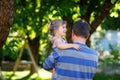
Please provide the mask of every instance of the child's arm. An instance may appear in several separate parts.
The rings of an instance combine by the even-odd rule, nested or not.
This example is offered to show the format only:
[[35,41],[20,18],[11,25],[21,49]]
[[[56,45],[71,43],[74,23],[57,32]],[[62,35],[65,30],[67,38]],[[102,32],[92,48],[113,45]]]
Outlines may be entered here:
[[74,48],[78,50],[80,49],[80,46],[78,44],[66,43],[62,42],[61,40],[57,39],[57,41],[56,39],[54,43],[57,47],[57,48],[61,49]]

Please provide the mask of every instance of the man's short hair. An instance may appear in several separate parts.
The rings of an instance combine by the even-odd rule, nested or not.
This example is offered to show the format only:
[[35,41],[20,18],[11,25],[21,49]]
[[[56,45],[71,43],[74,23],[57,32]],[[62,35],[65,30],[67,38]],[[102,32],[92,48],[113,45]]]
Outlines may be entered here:
[[88,37],[90,33],[90,29],[91,29],[89,24],[84,20],[80,20],[76,22],[73,24],[73,25],[72,29],[74,33],[76,36],[80,36],[86,38]]

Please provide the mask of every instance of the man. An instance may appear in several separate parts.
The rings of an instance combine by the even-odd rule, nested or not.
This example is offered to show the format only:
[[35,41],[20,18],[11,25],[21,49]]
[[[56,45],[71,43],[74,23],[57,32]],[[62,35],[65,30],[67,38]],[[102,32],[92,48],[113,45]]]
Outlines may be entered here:
[[86,43],[86,41],[90,34],[90,25],[86,22],[83,20],[79,21],[78,21],[73,24],[72,31],[72,39],[74,44],[79,44],[82,48],[79,50],[74,49],[72,48],[65,50],[60,50],[58,49],[54,50],[52,54],[47,58],[45,60],[43,64],[43,68],[46,70],[53,70],[51,69],[55,68],[55,72],[53,76],[52,80],[92,80],[96,71],[98,63],[98,54],[94,51],[88,47],[87,46],[85,43]]

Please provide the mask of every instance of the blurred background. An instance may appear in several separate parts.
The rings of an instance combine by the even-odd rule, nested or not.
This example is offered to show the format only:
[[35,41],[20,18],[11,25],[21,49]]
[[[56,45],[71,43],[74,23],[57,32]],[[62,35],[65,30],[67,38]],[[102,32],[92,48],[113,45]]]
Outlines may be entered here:
[[75,21],[83,19],[90,23],[91,29],[91,35],[87,42],[87,45],[93,49],[96,50],[99,55],[99,62],[98,69],[94,78],[94,80],[120,80],[120,0],[0,0],[0,68],[1,66],[0,73],[0,78],[3,80],[50,80],[51,76],[51,73],[46,71],[42,69],[42,64],[45,58],[50,54],[52,50],[49,33],[48,26],[48,25],[52,20],[57,19],[61,19],[67,21],[67,34],[66,38],[68,42],[72,42],[71,39],[71,31],[72,25]]

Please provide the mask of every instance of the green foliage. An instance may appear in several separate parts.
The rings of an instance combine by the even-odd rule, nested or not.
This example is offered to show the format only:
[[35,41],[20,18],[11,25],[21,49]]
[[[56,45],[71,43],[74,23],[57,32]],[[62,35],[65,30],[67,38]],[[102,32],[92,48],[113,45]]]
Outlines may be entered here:
[[120,0],[111,0],[111,3],[114,4],[116,2],[120,2]]
[[112,62],[114,66],[116,65],[120,65],[120,61],[119,63],[120,59],[120,45],[114,44],[115,45],[111,44],[110,43],[109,47],[111,51],[111,55],[114,57],[112,57],[110,62]]
[[[120,44],[115,43],[111,41],[110,43],[108,40],[109,47],[108,45],[108,49],[104,49],[104,45],[101,44],[103,43],[105,43],[105,47],[106,45],[106,41],[104,42],[105,37],[105,33],[107,32],[95,32],[91,37],[91,47],[97,51],[98,51],[99,55],[100,55],[99,58],[99,66],[101,67],[105,65],[106,66],[114,66],[112,67],[116,66],[114,67],[119,66],[120,66]],[[102,40],[104,41],[101,41]]]
[[110,11],[110,15],[109,15],[106,17],[101,25],[102,28],[106,30],[120,30],[120,7],[119,9],[120,3],[119,3],[117,4],[116,4],[114,8]]
[[21,42],[21,40],[18,40],[15,39],[11,40],[5,43],[7,44],[4,45],[3,52],[4,54],[3,55],[5,60],[13,60],[13,61],[17,59],[18,58],[18,54],[17,54],[20,48],[18,48],[19,46],[19,42]]
[[21,0],[16,0],[17,5],[20,1]]
[[93,80],[120,80],[120,76],[116,75],[113,76],[109,75],[100,74],[96,74]]
[[115,67],[116,66],[120,66],[120,45],[114,44],[110,44],[109,47],[110,51],[110,55],[105,57],[104,60],[101,61],[103,61],[101,65],[101,66],[104,65],[109,65]]
[[102,23],[102,28],[106,30],[120,30],[120,25],[119,21],[120,23],[120,18],[119,17],[117,18],[108,16],[105,20],[103,24]]
[[105,0],[96,0],[98,1],[94,0],[89,0],[85,3],[82,3],[80,6],[80,11],[81,15],[85,15],[87,12],[91,14],[92,12],[96,12],[94,13],[98,12],[104,1]]
[[16,30],[16,28],[17,28],[20,35],[25,36],[26,36],[26,35],[32,39],[32,37],[30,35],[34,33],[34,36],[38,36],[41,34],[39,33],[41,30],[40,21],[40,17],[38,16],[40,16],[38,11],[40,10],[36,9],[39,7],[36,7],[40,4],[35,0],[33,1],[29,0],[25,0],[24,2],[21,0],[19,3],[19,4],[16,9],[16,12],[14,21],[14,25],[12,26],[15,26],[11,29]]

